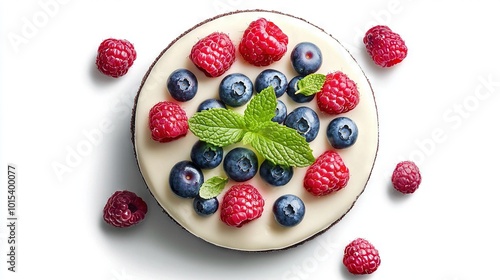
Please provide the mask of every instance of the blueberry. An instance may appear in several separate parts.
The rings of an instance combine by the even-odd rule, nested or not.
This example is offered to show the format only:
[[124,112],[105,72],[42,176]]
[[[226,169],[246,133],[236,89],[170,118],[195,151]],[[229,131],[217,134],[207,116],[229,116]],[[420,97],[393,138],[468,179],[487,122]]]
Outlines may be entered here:
[[219,202],[217,198],[215,197],[208,199],[201,198],[200,196],[196,196],[193,200],[193,207],[196,213],[201,216],[207,216],[212,214],[216,212],[219,206]]
[[341,149],[346,148],[352,146],[356,142],[358,134],[358,130],[357,126],[353,120],[347,117],[337,117],[331,121],[328,125],[326,133],[329,142],[333,147],[337,149]]
[[278,100],[277,103],[277,107],[275,111],[275,115],[271,120],[278,123],[282,123],[285,119],[287,114],[287,108],[285,104],[280,100]]
[[197,112],[201,112],[201,111],[210,109],[215,108],[226,108],[226,106],[221,100],[215,99],[208,99],[200,103],[197,109]]
[[293,171],[292,167],[286,166],[276,165],[268,160],[264,160],[260,167],[259,172],[261,178],[270,184],[274,186],[282,186],[286,184],[290,181],[293,176]]
[[322,62],[322,55],[321,51],[315,44],[308,42],[302,42],[295,46],[291,53],[291,59],[292,65],[296,72],[301,75],[305,76],[312,73],[316,72],[321,66]]
[[230,74],[223,78],[219,86],[219,96],[222,102],[232,107],[238,107],[243,105],[247,103],[252,97],[254,88],[252,82],[246,75],[239,73]]
[[277,98],[281,96],[286,92],[288,82],[286,76],[282,72],[272,69],[267,69],[258,74],[255,81],[255,89],[258,94],[260,92],[271,85],[273,87]]
[[202,169],[212,169],[218,166],[222,162],[223,156],[223,148],[219,147],[213,145],[202,141],[197,141],[192,147],[190,155],[192,162]]
[[306,141],[309,142],[313,141],[317,136],[319,131],[320,123],[318,116],[315,111],[308,107],[302,106],[292,111],[286,118],[284,122],[285,125],[298,131],[301,135],[305,137]]
[[204,177],[202,171],[193,163],[189,161],[180,161],[172,167],[169,177],[169,183],[172,190],[175,194],[181,197],[186,198],[193,198],[197,196],[199,192],[201,186],[204,181]]
[[273,207],[273,211],[276,221],[280,224],[287,227],[291,227],[299,224],[302,220],[305,214],[305,205],[302,200],[298,197],[291,194],[287,194],[280,197],[274,202]]
[[258,168],[258,160],[256,154],[252,150],[245,148],[241,147],[237,147],[228,152],[224,159],[223,163],[223,167],[228,177],[238,182],[242,182],[250,179],[254,177],[257,172]]
[[298,90],[298,85],[297,85],[300,80],[304,78],[304,76],[297,76],[293,78],[292,78],[287,87],[287,95],[294,101],[298,103],[305,103],[309,102],[314,99],[315,94],[313,94],[308,96],[301,94],[295,94]]
[[173,98],[178,101],[182,102],[190,100],[195,97],[198,87],[198,82],[196,76],[190,71],[186,69],[178,69],[171,73],[167,80],[167,88]]

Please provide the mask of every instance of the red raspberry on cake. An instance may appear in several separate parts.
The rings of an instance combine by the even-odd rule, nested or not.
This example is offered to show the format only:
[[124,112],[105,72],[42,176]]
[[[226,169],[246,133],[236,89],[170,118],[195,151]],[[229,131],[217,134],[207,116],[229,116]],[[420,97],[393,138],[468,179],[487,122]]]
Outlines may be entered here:
[[267,66],[281,59],[287,50],[288,40],[288,36],[274,23],[263,18],[260,18],[250,23],[244,33],[239,45],[239,51],[244,59],[251,64],[257,66]]
[[103,210],[103,218],[107,223],[119,228],[129,227],[138,223],[144,219],[147,213],[148,209],[147,205],[142,198],[138,196],[134,193],[130,191],[122,190],[124,191],[116,191],[112,196],[108,198],[107,202]]
[[378,250],[368,241],[362,238],[357,238],[347,245],[344,250],[343,263],[349,272],[353,274],[370,274],[376,271],[380,265],[381,261]]
[[392,31],[388,26],[382,25],[378,25],[369,29],[364,36],[363,41],[368,52],[371,57],[376,64],[383,67],[390,67],[403,61],[407,55],[408,49],[404,41],[399,34]]
[[229,226],[240,227],[247,223],[260,217],[262,214],[264,207],[264,199],[256,188],[249,184],[243,183],[241,184],[233,185],[224,195],[221,205],[221,220]]
[[133,64],[136,58],[136,52],[133,45],[128,41],[119,39],[109,38],[103,41],[102,41],[98,49],[96,60],[96,65],[99,71],[108,76],[116,78],[125,75]]
[[315,196],[323,196],[338,191],[346,186],[350,176],[349,171],[340,155],[335,150],[327,150],[317,158],[313,164],[308,167],[303,183],[304,187],[307,191]]
[[150,109],[149,116],[149,127],[151,131],[151,136],[153,140],[164,143],[172,141],[186,135],[188,130],[188,118],[185,111],[175,102],[167,101],[161,101],[156,104]]
[[326,74],[326,79],[321,90],[317,93],[316,98],[319,109],[324,112],[330,114],[339,114],[348,112],[355,108],[359,102],[360,96],[356,83],[352,80],[344,73],[340,71]]
[[222,75],[229,69],[236,59],[236,48],[227,34],[219,32],[215,32],[201,39],[193,46],[189,57],[196,67],[202,71],[207,77],[217,77]]
[[393,186],[396,190],[404,194],[410,194],[415,192],[418,188],[421,182],[421,175],[418,166],[414,162],[410,161],[402,161],[397,164],[393,172],[391,180],[392,180]]

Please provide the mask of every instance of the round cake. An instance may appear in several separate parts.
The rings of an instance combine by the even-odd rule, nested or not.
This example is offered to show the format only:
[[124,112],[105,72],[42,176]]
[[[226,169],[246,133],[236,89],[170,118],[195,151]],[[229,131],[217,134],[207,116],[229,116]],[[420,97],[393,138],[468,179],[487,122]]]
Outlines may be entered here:
[[[147,186],[157,202],[173,220],[190,233],[208,242],[221,247],[244,251],[265,251],[285,249],[302,243],[322,233],[343,218],[363,192],[370,176],[378,150],[378,119],[376,105],[371,86],[363,71],[346,49],[334,38],[322,29],[300,18],[274,11],[250,10],[229,13],[214,17],[195,26],[177,38],[161,52],[146,74],[136,97],[132,118],[132,139],[139,168]],[[252,99],[262,94],[255,90],[257,76],[266,70],[277,71],[285,76],[288,84],[299,75],[291,60],[293,48],[303,42],[311,43],[321,50],[322,63],[315,73],[327,74],[341,72],[348,76],[355,84],[359,93],[359,100],[354,108],[339,114],[326,113],[319,108],[315,97],[306,102],[297,102],[288,94],[276,95],[276,100],[285,105],[289,115],[299,107],[306,107],[318,114],[319,128],[316,136],[306,142],[315,161],[327,151],[333,151],[338,155],[349,172],[346,185],[325,195],[315,195],[306,189],[304,181],[306,173],[314,162],[291,167],[293,174],[286,183],[272,185],[257,172],[249,178],[234,179],[226,173],[234,163],[228,160],[210,168],[198,168],[202,173],[200,184],[219,178],[224,184],[219,183],[220,190],[213,195],[219,203],[213,214],[201,215],[195,209],[193,202],[198,193],[187,197],[180,194],[171,183],[184,174],[179,174],[179,165],[195,166],[191,156],[192,147],[200,141],[200,136],[193,127],[203,125],[202,119],[194,116],[200,112],[199,107],[205,100],[214,99],[220,101],[221,97],[220,91],[222,80],[232,74],[245,74],[253,85]],[[249,25],[259,19],[265,19],[279,28],[287,37],[287,49],[282,58],[265,66],[255,66],[243,57],[238,47]],[[211,76],[194,64],[190,56],[194,47],[200,40],[215,32],[225,33],[237,49],[235,60],[223,74]],[[221,211],[223,198],[232,186],[242,184],[254,186],[263,200],[258,217],[241,225],[233,226],[223,221]],[[155,105],[165,101],[175,103],[184,111],[190,126],[186,134],[166,141],[153,140],[150,124],[150,112]],[[333,147],[327,129],[332,121],[340,117],[345,117],[356,125],[357,132],[355,142],[349,147]],[[167,85],[171,76],[179,68],[195,75],[197,89],[195,95],[183,100],[173,97]],[[305,210],[297,223],[285,225],[276,217],[273,207],[278,198],[289,195],[297,198]],[[253,140],[246,138],[235,143],[222,146],[224,161],[231,151],[241,147],[255,152],[259,169],[267,159],[266,150],[251,145]],[[243,116],[251,100],[242,105],[225,105],[226,109]],[[261,116],[258,109],[253,108],[257,121]],[[278,153],[274,158],[289,156]],[[288,140],[284,139],[284,145],[288,145]]]

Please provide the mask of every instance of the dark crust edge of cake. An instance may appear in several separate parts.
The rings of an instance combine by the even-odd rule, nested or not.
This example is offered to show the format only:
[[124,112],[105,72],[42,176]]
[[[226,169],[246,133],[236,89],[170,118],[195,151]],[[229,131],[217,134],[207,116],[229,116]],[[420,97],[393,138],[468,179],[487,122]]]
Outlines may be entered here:
[[[230,12],[220,14],[205,20],[197,24],[184,32],[172,41],[167,47],[163,49],[150,66],[143,78],[137,93],[134,99],[131,120],[131,137],[133,148],[134,157],[142,178],[149,192],[163,212],[178,225],[187,232],[213,246],[232,251],[237,251],[251,253],[264,253],[287,250],[301,245],[311,240],[327,231],[345,217],[348,212],[353,208],[359,197],[363,194],[370,179],[378,155],[380,134],[379,125],[378,109],[372,85],[366,74],[352,54],[333,36],[322,28],[302,18],[289,14],[275,10],[257,9],[249,9],[247,10],[237,10]],[[135,127],[136,111],[138,99],[144,85],[152,70],[158,61],[169,48],[173,45],[181,38],[193,30],[209,22],[228,15],[237,14],[246,12],[261,12],[274,13],[294,18],[305,22],[313,26],[326,34],[339,43],[347,52],[358,66],[366,79],[370,88],[374,101],[377,120],[377,143],[374,160],[364,187],[349,208],[340,218],[333,222],[326,228],[314,234],[303,240],[289,246],[280,248],[264,250],[246,250],[235,248],[230,248],[215,244],[200,237],[190,232],[186,229],[174,218],[167,212],[156,198],[149,187],[140,169],[135,142]]]

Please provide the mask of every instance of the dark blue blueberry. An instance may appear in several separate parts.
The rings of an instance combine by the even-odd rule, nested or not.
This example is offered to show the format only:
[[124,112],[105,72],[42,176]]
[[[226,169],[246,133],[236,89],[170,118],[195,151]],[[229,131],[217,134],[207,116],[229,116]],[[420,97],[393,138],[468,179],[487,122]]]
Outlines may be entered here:
[[189,161],[181,161],[173,166],[170,172],[169,179],[169,183],[171,188],[174,193],[181,197],[186,198],[192,198],[196,197],[199,193],[200,188],[204,181],[204,177],[202,171],[193,163]]
[[313,141],[317,136],[319,131],[320,123],[317,113],[309,107],[302,106],[297,108],[290,113],[286,118],[284,122],[285,125],[298,131],[300,135],[304,136],[307,142]]
[[169,75],[167,82],[167,88],[173,98],[178,101],[182,102],[190,100],[195,96],[198,88],[198,82],[196,76],[190,71],[186,69],[178,69],[173,72]]
[[326,133],[329,142],[334,148],[339,149],[343,149],[352,146],[356,142],[358,135],[358,130],[357,126],[353,120],[347,117],[337,117],[331,121],[328,125]]
[[196,196],[193,200],[193,206],[196,213],[201,216],[207,216],[212,214],[216,212],[219,206],[219,202],[217,198],[215,197],[208,199],[201,198],[200,196]]
[[254,88],[252,82],[246,75],[239,73],[234,73],[228,75],[224,77],[219,86],[219,94],[220,100],[229,106],[234,107],[238,107],[243,105],[247,103],[252,97]]
[[275,165],[275,164],[268,160],[264,160],[260,167],[259,172],[261,178],[270,184],[274,186],[282,186],[286,184],[290,181],[293,176],[293,168],[288,166]]
[[285,104],[280,100],[278,100],[277,103],[277,107],[275,111],[275,115],[271,120],[278,123],[282,123],[285,119],[287,114],[287,108]]
[[276,221],[283,226],[288,227],[293,227],[301,222],[305,214],[305,205],[302,200],[298,197],[291,194],[287,194],[280,197],[274,202],[273,207],[273,211]]
[[215,99],[208,99],[200,103],[197,109],[197,112],[201,112],[201,111],[210,109],[215,108],[226,108],[226,106],[221,100]]
[[281,96],[286,92],[288,82],[286,76],[282,72],[272,69],[266,69],[260,73],[256,78],[255,83],[255,89],[258,94],[260,92],[271,85],[273,87],[277,98]]
[[223,156],[223,148],[219,147],[213,145],[202,141],[197,141],[192,147],[190,155],[192,162],[202,169],[212,169],[218,166],[222,162]]
[[305,103],[309,102],[314,99],[315,94],[307,96],[299,93],[297,95],[296,93],[298,90],[298,85],[297,85],[300,80],[304,78],[304,76],[295,76],[289,83],[287,89],[287,95],[294,101],[298,103]]
[[228,152],[224,159],[223,163],[223,167],[228,177],[235,181],[240,182],[246,181],[254,177],[258,170],[258,160],[256,154],[252,150],[245,148],[241,147],[237,147]]
[[321,51],[315,44],[308,42],[302,42],[295,46],[291,53],[291,59],[292,65],[296,72],[300,75],[306,76],[307,75],[315,72],[321,67],[322,63],[322,55]]

